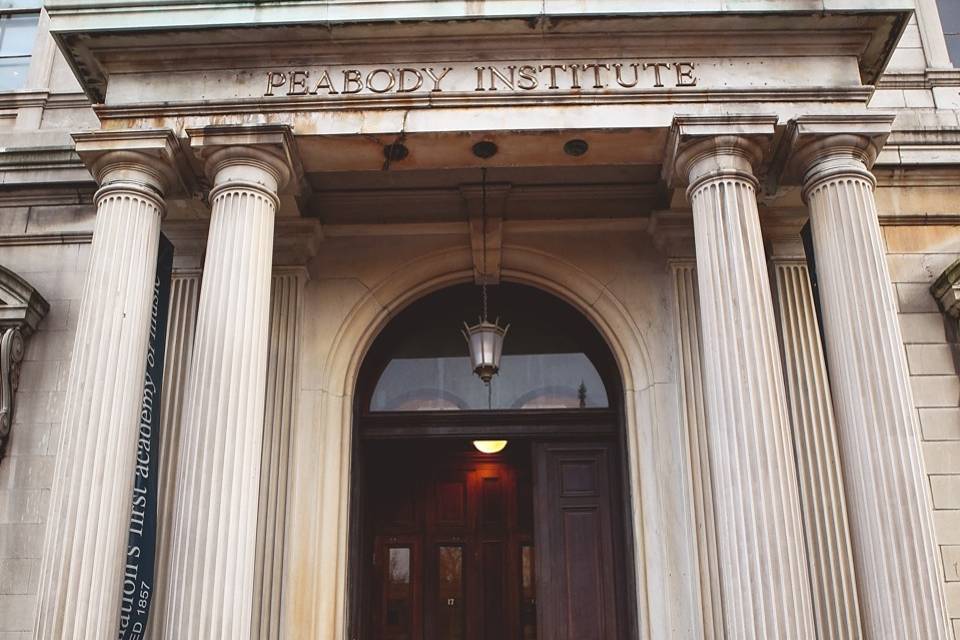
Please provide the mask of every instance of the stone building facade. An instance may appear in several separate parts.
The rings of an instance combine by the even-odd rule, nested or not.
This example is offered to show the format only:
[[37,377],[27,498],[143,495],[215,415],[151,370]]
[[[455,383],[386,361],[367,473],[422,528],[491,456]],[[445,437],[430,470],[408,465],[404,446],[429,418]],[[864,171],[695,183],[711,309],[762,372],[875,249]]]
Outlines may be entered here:
[[[951,0],[759,0],[755,2],[584,0],[339,0],[196,2],[177,0],[16,0],[0,5],[0,639],[113,638],[123,624],[134,484],[145,448],[138,440],[161,232],[174,249],[155,462],[157,518],[148,638],[641,638],[960,639],[960,9]],[[510,322],[500,374],[486,391],[439,319],[473,316],[485,283],[493,309]],[[470,440],[507,438],[506,454],[468,454]],[[410,502],[409,522],[383,514]],[[501,495],[504,518],[486,520]]]

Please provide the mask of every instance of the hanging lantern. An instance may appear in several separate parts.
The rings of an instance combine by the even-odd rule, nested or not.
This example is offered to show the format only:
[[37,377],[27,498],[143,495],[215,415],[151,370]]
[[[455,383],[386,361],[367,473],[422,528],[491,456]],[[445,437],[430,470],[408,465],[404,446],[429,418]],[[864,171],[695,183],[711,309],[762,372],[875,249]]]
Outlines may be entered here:
[[492,391],[490,385],[493,376],[498,374],[504,339],[510,326],[499,327],[499,318],[492,323],[488,321],[487,271],[486,258],[486,168],[482,168],[482,204],[481,215],[483,244],[481,281],[482,303],[482,314],[477,325],[470,326],[464,323],[465,330],[462,332],[468,344],[473,370],[488,387],[488,408],[492,408]]
[[478,324],[471,326],[464,323],[465,330],[462,332],[468,344],[474,373],[479,376],[485,384],[489,384],[493,377],[498,373],[504,340],[510,325],[503,327],[498,326],[499,318],[494,324],[482,318]]

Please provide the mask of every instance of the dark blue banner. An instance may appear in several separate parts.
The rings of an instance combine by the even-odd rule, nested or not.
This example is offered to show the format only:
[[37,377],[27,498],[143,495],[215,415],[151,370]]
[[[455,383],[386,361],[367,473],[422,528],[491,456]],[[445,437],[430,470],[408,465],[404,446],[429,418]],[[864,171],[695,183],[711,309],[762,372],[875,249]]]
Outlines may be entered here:
[[173,245],[161,233],[152,303],[149,342],[141,408],[139,416],[134,486],[122,592],[119,640],[140,640],[144,638],[153,593],[156,546],[158,485],[160,412],[166,337],[173,262]]

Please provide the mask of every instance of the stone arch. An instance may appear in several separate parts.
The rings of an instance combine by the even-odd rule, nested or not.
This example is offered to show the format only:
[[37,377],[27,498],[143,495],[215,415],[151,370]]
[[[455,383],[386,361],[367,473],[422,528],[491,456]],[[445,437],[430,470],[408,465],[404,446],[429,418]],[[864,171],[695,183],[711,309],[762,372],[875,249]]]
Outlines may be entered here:
[[[286,637],[339,640],[346,638],[350,465],[353,425],[353,395],[363,359],[378,334],[400,310],[435,290],[473,280],[473,264],[468,246],[439,250],[414,259],[369,289],[344,317],[329,350],[320,384],[320,401],[309,416],[302,413],[298,429],[308,434],[302,442],[322,449],[319,464],[294,464],[291,476],[291,504],[298,520],[290,526],[309,530],[309,544],[292,545],[286,565],[294,568],[286,579],[283,617]],[[650,638],[653,603],[663,597],[667,572],[659,538],[666,525],[661,520],[655,477],[656,453],[652,445],[658,409],[653,393],[654,377],[649,349],[638,326],[622,303],[597,279],[558,256],[521,246],[507,245],[503,247],[503,279],[540,288],[569,303],[591,321],[607,343],[617,363],[623,387],[624,426],[626,436],[634,553],[638,620],[641,638]]]

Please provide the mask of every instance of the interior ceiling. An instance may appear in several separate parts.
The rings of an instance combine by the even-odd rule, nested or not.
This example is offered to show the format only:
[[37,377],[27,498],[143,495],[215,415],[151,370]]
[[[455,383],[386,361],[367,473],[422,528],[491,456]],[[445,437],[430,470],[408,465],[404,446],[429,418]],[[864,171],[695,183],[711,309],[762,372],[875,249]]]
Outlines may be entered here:
[[[645,216],[661,201],[664,192],[659,183],[660,167],[656,165],[586,165],[562,167],[491,167],[487,169],[488,214],[500,212],[497,203],[506,194],[502,215],[507,220],[562,218],[616,218]],[[482,167],[478,166],[452,169],[356,171],[307,173],[306,178],[313,192],[301,208],[306,216],[319,218],[326,224],[361,224],[465,221],[467,214],[467,196],[463,191],[464,186],[475,195],[482,181]]]

